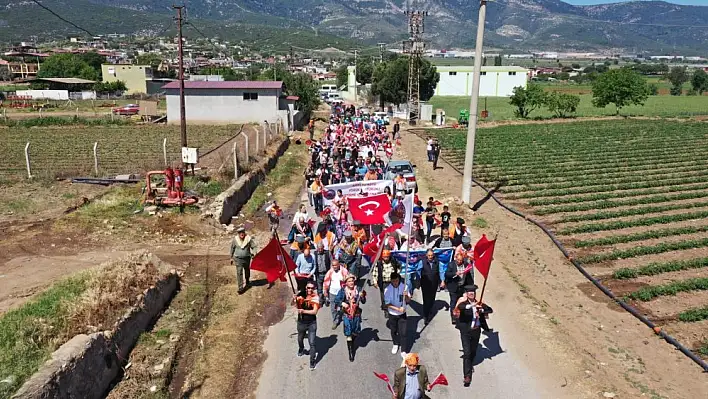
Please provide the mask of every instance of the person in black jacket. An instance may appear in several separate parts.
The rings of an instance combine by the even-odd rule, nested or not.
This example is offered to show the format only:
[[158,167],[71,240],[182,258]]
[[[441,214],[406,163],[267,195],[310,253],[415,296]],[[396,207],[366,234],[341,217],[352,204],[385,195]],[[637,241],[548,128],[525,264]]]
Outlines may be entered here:
[[466,272],[465,271],[469,265],[469,261],[466,260],[464,254],[460,253],[456,253],[454,259],[454,260],[449,263],[445,275],[445,284],[450,296],[450,308],[452,324],[455,324],[455,318],[454,311],[457,301],[462,295],[464,291],[463,287],[467,285],[474,285],[474,273],[473,268]]
[[425,258],[421,260],[422,265],[421,274],[421,281],[420,281],[423,300],[423,313],[425,325],[429,324],[431,317],[431,313],[435,300],[438,287],[441,286],[439,268],[439,262],[433,250],[429,249],[426,254]]
[[477,302],[476,297],[476,285],[473,284],[464,286],[464,292],[456,303],[455,310],[459,315],[459,320],[456,327],[459,331],[463,348],[463,374],[464,378],[463,382],[465,387],[470,387],[472,373],[474,372],[473,363],[479,343],[481,332],[481,320],[488,314],[494,312],[490,307]]

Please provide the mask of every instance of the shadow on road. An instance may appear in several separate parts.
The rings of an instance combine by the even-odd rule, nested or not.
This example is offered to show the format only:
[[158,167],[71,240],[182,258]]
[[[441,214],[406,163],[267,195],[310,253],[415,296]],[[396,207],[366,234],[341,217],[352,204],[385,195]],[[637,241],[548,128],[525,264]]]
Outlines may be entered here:
[[487,359],[491,359],[496,356],[505,352],[501,347],[499,339],[499,332],[495,331],[491,332],[483,332],[486,337],[482,342],[483,346],[479,347],[475,358],[473,364],[475,366],[481,363]]
[[316,346],[317,350],[317,355],[316,362],[320,362],[325,356],[329,351],[331,349],[337,344],[338,338],[336,334],[333,334],[327,337],[318,337]]
[[361,330],[361,332],[357,340],[357,347],[365,347],[372,341],[379,341],[378,333],[378,329],[366,328]]

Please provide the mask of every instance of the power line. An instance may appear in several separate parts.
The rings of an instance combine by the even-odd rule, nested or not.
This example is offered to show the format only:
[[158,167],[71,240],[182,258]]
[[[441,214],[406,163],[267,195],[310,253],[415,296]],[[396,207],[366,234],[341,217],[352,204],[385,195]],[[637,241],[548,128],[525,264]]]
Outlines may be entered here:
[[37,0],[32,0],[33,2],[42,8],[49,12],[56,17],[65,22],[80,30],[85,32],[91,36],[95,36],[94,34],[78,25],[66,19],[55,12],[41,3]]

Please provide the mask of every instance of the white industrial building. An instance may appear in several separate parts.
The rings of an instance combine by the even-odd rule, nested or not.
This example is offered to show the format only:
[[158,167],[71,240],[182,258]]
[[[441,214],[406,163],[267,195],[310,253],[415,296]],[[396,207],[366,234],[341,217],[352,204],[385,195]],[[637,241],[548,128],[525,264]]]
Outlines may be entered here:
[[[187,122],[209,124],[252,123],[275,122],[280,118],[283,125],[290,130],[298,126],[301,118],[300,113],[294,109],[294,104],[298,97],[285,97],[283,82],[279,81],[185,81],[185,112]],[[179,81],[174,81],[162,87],[165,91],[167,108],[167,123],[179,123],[180,119],[179,88]]]
[[[526,87],[528,79],[528,70],[524,68],[516,66],[483,66],[480,78],[480,96],[487,97],[507,97],[512,95],[514,87]],[[440,75],[440,80],[436,88],[435,95],[440,96],[471,96],[473,85],[473,67],[469,66],[438,66],[437,70]]]

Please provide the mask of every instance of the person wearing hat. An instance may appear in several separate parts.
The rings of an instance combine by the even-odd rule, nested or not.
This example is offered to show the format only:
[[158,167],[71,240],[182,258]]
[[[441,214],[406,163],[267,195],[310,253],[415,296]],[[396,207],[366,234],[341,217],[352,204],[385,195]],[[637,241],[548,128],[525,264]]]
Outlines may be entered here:
[[481,305],[476,299],[476,291],[478,287],[473,284],[464,285],[464,293],[457,301],[455,307],[455,311],[460,314],[456,328],[459,330],[463,349],[463,382],[465,387],[469,387],[471,382],[472,373],[474,372],[473,363],[479,343],[481,332],[480,326],[482,315],[493,312],[490,307]]
[[469,269],[470,263],[464,255],[457,253],[448,265],[445,275],[445,281],[443,287],[448,289],[450,300],[450,308],[452,324],[455,324],[455,305],[464,292],[463,288],[464,286],[474,284],[474,270],[470,267]]
[[391,282],[391,275],[394,273],[398,273],[400,269],[400,264],[396,259],[391,256],[391,250],[387,249],[384,249],[379,260],[377,261],[376,266],[372,268],[370,278],[373,284],[373,286],[379,290],[381,295],[381,306],[384,311],[384,315],[387,319],[389,314],[385,303],[384,290]]
[[471,243],[471,238],[468,236],[463,236],[461,239],[461,244],[455,248],[455,254],[461,254],[470,261],[473,261],[474,257],[474,249]]
[[270,228],[271,232],[274,233],[278,231],[280,220],[281,215],[282,217],[282,210],[274,199],[270,204],[265,210],[269,220]]
[[336,248],[335,257],[342,263],[346,265],[350,273],[358,278],[359,267],[362,254],[360,245],[354,238],[352,231],[345,231],[343,234],[343,238]]
[[406,309],[411,297],[401,282],[401,276],[396,272],[390,273],[390,282],[384,292],[384,303],[389,316],[387,326],[390,329],[393,345],[391,353],[396,354],[400,347],[401,356],[405,357],[407,349],[407,342],[406,338],[407,326],[407,316]]
[[368,239],[366,231],[362,226],[360,221],[354,220],[352,224],[352,235],[361,248],[365,244]]
[[462,217],[458,217],[455,224],[453,229],[451,229],[449,233],[454,247],[457,247],[462,244],[462,237],[470,235],[465,225],[465,221]]
[[428,375],[426,367],[420,364],[420,359],[418,353],[409,353],[404,358],[404,365],[394,372],[393,399],[425,399],[429,398],[425,393],[431,389]]
[[334,303],[336,307],[341,309],[344,328],[344,334],[346,338],[350,362],[354,362],[355,350],[356,350],[355,343],[357,337],[361,331],[361,319],[362,311],[359,304],[366,304],[366,290],[361,290],[356,286],[357,276],[352,274],[348,274],[345,279],[345,286],[339,292],[335,298]]
[[[237,234],[232,240],[230,250],[231,263],[236,265],[236,272],[238,291],[239,295],[244,293],[250,286],[250,265],[252,257],[255,255],[255,250],[252,238],[251,236],[247,234],[244,227],[239,227],[237,230]],[[243,283],[243,279],[245,276],[245,286]]]

